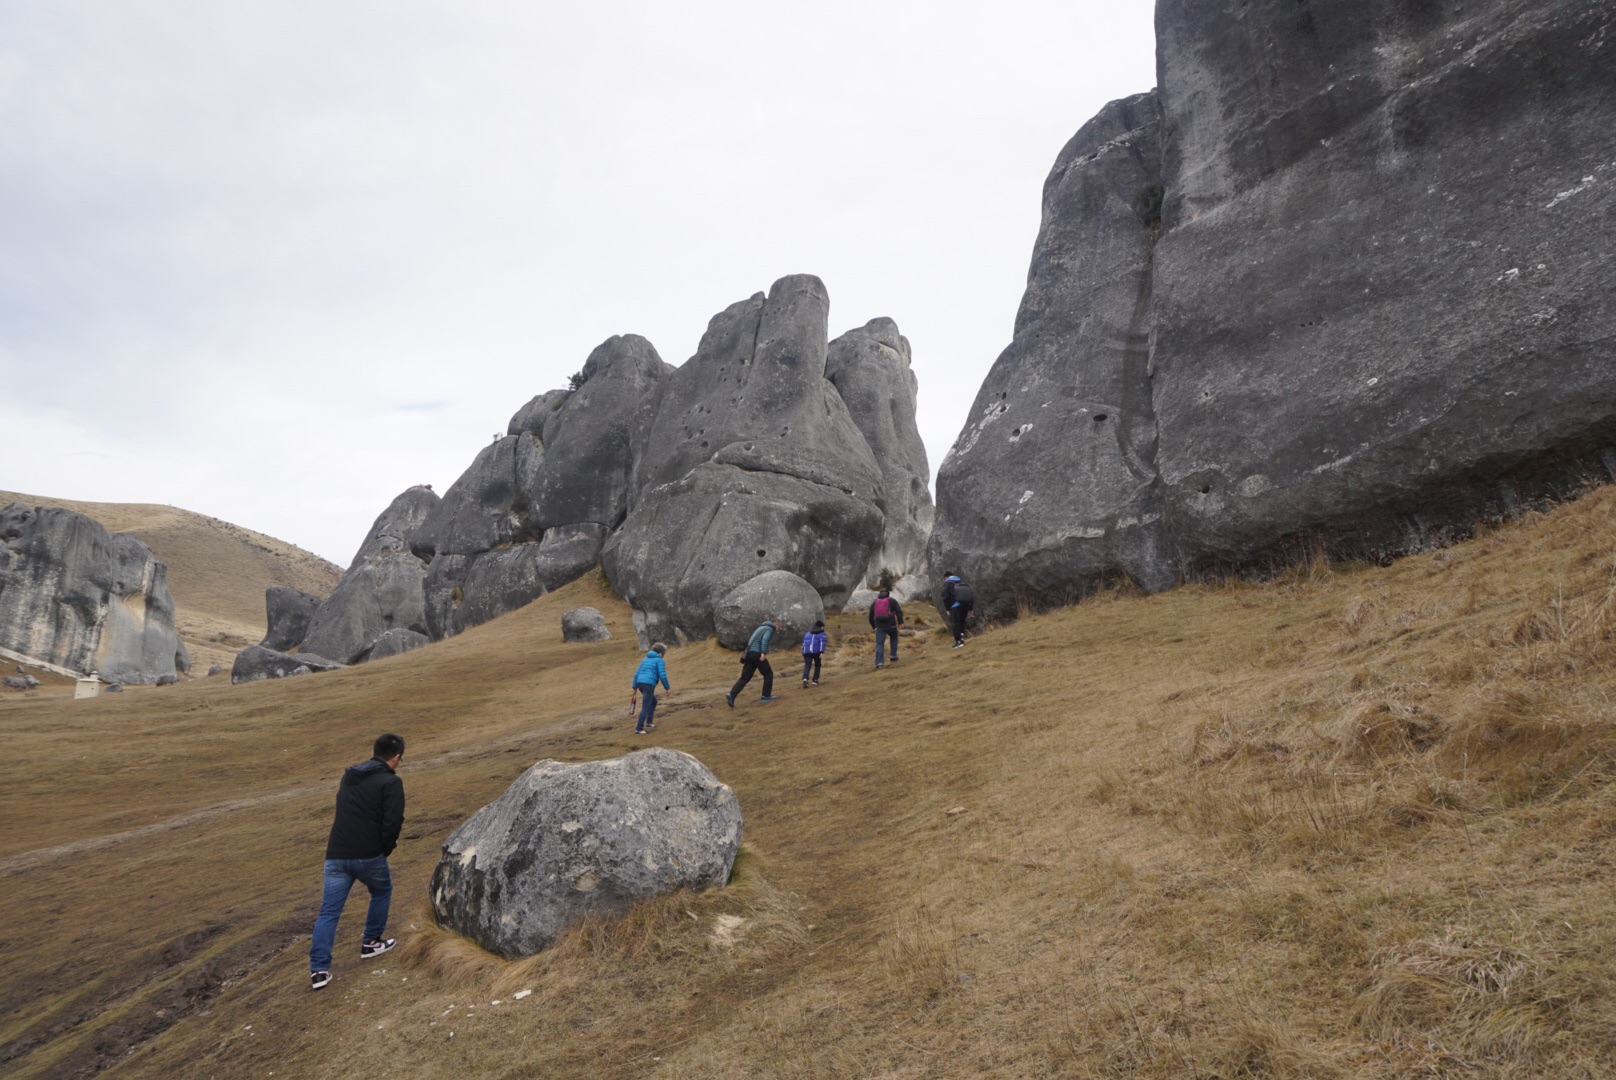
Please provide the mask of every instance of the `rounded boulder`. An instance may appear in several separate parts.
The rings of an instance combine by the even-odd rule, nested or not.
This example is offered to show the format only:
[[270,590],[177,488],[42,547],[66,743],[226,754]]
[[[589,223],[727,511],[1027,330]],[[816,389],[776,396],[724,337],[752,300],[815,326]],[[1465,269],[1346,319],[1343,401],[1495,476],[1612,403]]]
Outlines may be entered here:
[[561,616],[562,635],[565,642],[594,642],[610,640],[611,636],[602,613],[593,607],[582,607],[569,610]]
[[715,626],[720,643],[730,649],[743,649],[753,631],[769,618],[779,620],[781,628],[774,641],[777,649],[807,633],[815,622],[824,619],[824,605],[821,596],[805,579],[788,571],[774,570],[757,575],[728,593],[714,611]]
[[439,924],[506,958],[529,956],[553,944],[569,927],[588,916],[621,913],[640,901],[684,889],[701,890],[726,884],[742,839],[742,815],[734,793],[693,756],[664,748],[651,748],[608,760],[575,764],[545,760],[528,769],[502,796],[470,817],[446,840],[428,892]]

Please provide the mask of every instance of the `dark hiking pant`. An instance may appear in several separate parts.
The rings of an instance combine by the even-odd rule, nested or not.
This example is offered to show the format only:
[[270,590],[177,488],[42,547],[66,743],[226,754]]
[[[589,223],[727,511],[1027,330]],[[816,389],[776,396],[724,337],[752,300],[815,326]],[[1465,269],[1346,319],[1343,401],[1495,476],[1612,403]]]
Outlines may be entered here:
[[803,680],[817,682],[820,678],[822,654],[804,654]]
[[957,606],[950,609],[950,618],[952,631],[956,644],[963,643],[965,636],[965,628],[971,609],[963,606]]
[[875,650],[875,666],[880,669],[884,664],[886,643],[890,640],[890,653],[893,661],[898,660],[898,629],[896,625],[888,626],[877,624],[875,628],[876,641]]
[[637,687],[641,694],[641,707],[637,718],[636,732],[644,731],[653,723],[658,701],[655,685]]
[[766,655],[749,652],[743,658],[741,675],[730,692],[731,697],[737,697],[750,681],[755,673],[759,672],[763,675],[762,697],[772,697],[773,672]]

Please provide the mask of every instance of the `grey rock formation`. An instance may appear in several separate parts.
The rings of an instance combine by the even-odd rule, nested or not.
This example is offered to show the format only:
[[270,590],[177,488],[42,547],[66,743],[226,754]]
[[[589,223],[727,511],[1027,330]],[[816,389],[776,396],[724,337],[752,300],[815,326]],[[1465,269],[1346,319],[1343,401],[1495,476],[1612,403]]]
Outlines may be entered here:
[[104,692],[109,694],[116,693],[122,693],[124,688],[121,684],[116,683],[112,683],[107,685]]
[[18,676],[5,676],[2,681],[5,688],[23,691],[33,688],[27,678]]
[[296,648],[307,634],[310,622],[321,602],[320,598],[286,586],[274,585],[266,589],[265,599],[267,631],[260,644],[267,648],[284,651]]
[[155,681],[155,686],[165,686],[176,685],[178,681],[178,675],[168,674],[157,677]]
[[736,303],[712,319],[694,357],[661,382],[652,418],[638,449],[628,519],[602,550],[602,564],[615,590],[633,605],[641,634],[673,643],[713,632],[713,607],[732,588],[767,570],[787,570],[807,580],[829,604],[840,605],[862,578],[885,533],[882,473],[835,387],[825,379],[827,295],[817,277],[799,275],[781,279],[764,295]]
[[720,644],[731,649],[741,649],[758,626],[772,618],[782,624],[776,638],[776,648],[784,650],[810,630],[815,622],[824,618],[824,605],[819,593],[806,581],[791,572],[776,570],[760,574],[739,586],[723,597],[714,611],[715,628]]
[[428,545],[436,555],[474,555],[511,544],[537,541],[543,533],[533,514],[532,492],[537,473],[544,459],[544,448],[530,433],[500,438],[482,450],[458,480],[449,488],[422,528],[421,545]]
[[1033,606],[1071,602],[1109,575],[1132,575],[1153,589],[1176,582],[1176,563],[1162,549],[1149,362],[1151,271],[1160,186],[1159,109],[1154,92],[1110,103],[1065,146],[1045,186],[1041,229],[1013,341],[992,367],[972,406],[966,426],[938,472],[938,524],[930,543],[933,574],[961,568],[977,589],[979,610],[992,617],[1014,613],[1018,598]]
[[374,660],[400,654],[430,644],[431,639],[424,634],[405,628],[392,628],[382,634],[364,657],[365,660]]
[[420,559],[411,554],[400,539],[389,537],[368,559],[349,568],[335,590],[316,610],[299,650],[347,664],[362,660],[386,631],[397,628],[423,633],[428,629],[425,601],[426,569]]
[[212,677],[223,673],[226,669],[220,664],[216,663],[210,666],[206,674],[207,677]]
[[432,547],[426,527],[442,501],[428,485],[416,485],[399,494],[376,519],[349,566],[358,565],[385,549],[396,549],[400,546],[419,555],[424,553],[429,555]]
[[594,607],[581,607],[568,610],[561,618],[562,637],[565,642],[596,642],[610,640],[611,636],[602,613]]
[[174,629],[174,602],[166,584],[166,568],[141,541],[128,534],[110,533],[94,520],[66,509],[13,503],[0,510],[0,646],[27,658],[80,673],[99,671],[105,679],[128,683],[147,683],[189,668],[189,658]]
[[233,684],[339,669],[346,665],[309,652],[289,654],[259,646],[250,646],[237,654],[232,667],[231,678]]
[[[1107,106],[1057,164],[1015,340],[994,369],[940,478],[932,570],[964,569],[987,613],[1076,596],[1108,576],[1130,576],[1150,589],[1221,569],[1272,567],[1309,547],[1375,561],[1444,541],[1616,462],[1616,160],[1608,133],[1616,122],[1615,9],[1565,0],[1498,0],[1460,7],[1166,0],[1157,5],[1159,120],[1148,95]],[[1085,465],[1073,449],[1109,423],[1115,446]],[[1160,188],[1152,187],[1153,140],[1160,143]]]
[[866,572],[865,582],[874,588],[910,575],[924,578],[926,545],[933,525],[934,511],[929,490],[930,468],[916,422],[918,382],[912,369],[910,345],[891,318],[878,318],[829,342],[825,377],[834,385],[882,471],[885,519],[883,539]]
[[637,902],[685,888],[696,890],[724,886],[742,839],[742,816],[733,792],[692,756],[657,747],[609,760],[577,764],[543,761],[528,769],[501,797],[472,816],[447,839],[428,891],[438,922],[504,957],[530,956],[555,942],[571,925],[588,916],[623,912]]

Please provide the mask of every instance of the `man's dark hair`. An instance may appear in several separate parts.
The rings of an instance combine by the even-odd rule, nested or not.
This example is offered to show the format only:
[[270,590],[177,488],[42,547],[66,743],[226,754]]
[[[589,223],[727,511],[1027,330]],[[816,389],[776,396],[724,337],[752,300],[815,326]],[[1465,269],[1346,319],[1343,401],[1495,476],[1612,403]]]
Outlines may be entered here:
[[373,753],[375,757],[384,761],[403,754],[405,747],[405,740],[399,735],[389,733],[378,736],[373,746]]

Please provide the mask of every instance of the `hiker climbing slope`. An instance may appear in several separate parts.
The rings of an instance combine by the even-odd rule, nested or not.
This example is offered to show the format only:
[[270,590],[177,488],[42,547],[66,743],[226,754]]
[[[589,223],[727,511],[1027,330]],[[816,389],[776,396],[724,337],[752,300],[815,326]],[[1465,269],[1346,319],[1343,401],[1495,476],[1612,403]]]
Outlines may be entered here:
[[823,620],[815,622],[812,629],[803,636],[802,651],[804,663],[803,674],[803,687],[809,687],[811,678],[812,685],[818,685],[821,671],[822,658],[827,642]]
[[773,638],[779,627],[778,620],[769,620],[758,627],[750,637],[741,660],[742,670],[740,677],[726,696],[727,703],[733,708],[737,696],[745,687],[757,671],[763,673],[762,702],[770,702],[775,700],[772,694],[773,672],[767,657]]
[[635,734],[642,735],[654,727],[654,715],[658,703],[656,689],[659,683],[666,690],[671,690],[664,658],[666,647],[662,642],[656,642],[639,665],[633,677],[632,688],[641,694],[642,704],[638,715]]
[[941,605],[948,618],[955,641],[954,648],[961,648],[965,643],[965,630],[966,624],[974,608],[974,589],[955,572],[949,570],[941,593]]
[[882,589],[871,606],[868,614],[869,622],[875,633],[875,669],[881,669],[884,664],[884,648],[889,639],[892,663],[898,662],[898,631],[903,622],[904,616],[900,603],[890,596],[890,590]]

